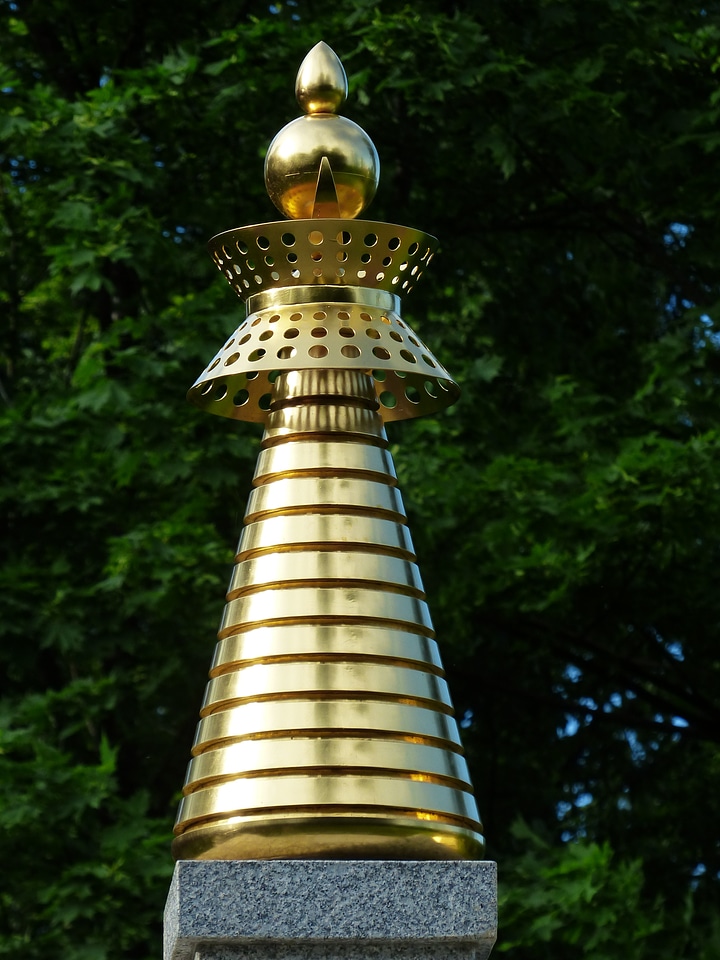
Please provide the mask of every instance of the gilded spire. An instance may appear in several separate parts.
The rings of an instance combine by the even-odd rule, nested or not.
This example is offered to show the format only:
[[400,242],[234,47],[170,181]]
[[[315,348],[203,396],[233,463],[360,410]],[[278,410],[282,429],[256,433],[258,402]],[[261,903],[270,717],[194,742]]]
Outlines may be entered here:
[[208,244],[215,263],[246,305],[247,315],[188,392],[191,401],[210,413],[264,423],[265,430],[178,816],[173,849],[177,858],[319,858],[444,859],[481,857],[485,842],[383,423],[433,413],[453,403],[460,391],[447,372],[400,315],[402,297],[411,291],[432,260],[437,241],[421,231],[393,224],[354,220],[375,193],[379,165],[373,144],[358,126],[338,115],[348,91],[343,66],[328,45],[318,43],[300,67],[295,90],[304,115],[286,126],[273,141],[266,162],[266,180],[273,202],[293,220],[237,228],[217,235]]
[[265,181],[269,196],[278,209],[290,219],[355,218],[366,208],[374,196],[379,178],[379,159],[371,139],[358,125],[338,114],[347,97],[347,78],[341,62],[332,49],[321,41],[307,54],[298,71],[295,90],[297,99],[305,115],[287,124],[272,141],[265,161]]

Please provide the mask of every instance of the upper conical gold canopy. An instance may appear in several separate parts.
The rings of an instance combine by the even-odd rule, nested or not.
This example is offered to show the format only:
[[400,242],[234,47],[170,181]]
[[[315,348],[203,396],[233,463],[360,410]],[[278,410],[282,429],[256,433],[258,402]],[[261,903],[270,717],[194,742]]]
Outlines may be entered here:
[[[440,363],[400,317],[400,295],[409,291],[431,260],[437,241],[418,231],[393,225],[343,220],[340,184],[351,185],[358,169],[355,134],[344,123],[338,126],[340,150],[298,148],[291,124],[273,142],[266,166],[284,204],[310,204],[310,218],[227,231],[209,242],[213,258],[247,306],[248,315],[188,393],[191,401],[213,413],[265,422],[265,430],[184,790],[175,828],[174,854],[178,857],[239,859],[286,857],[415,859],[476,858],[483,854],[482,831],[382,421],[432,412],[453,402],[459,391]],[[330,48],[321,43],[310,52],[298,73],[297,96],[311,123],[335,122],[346,92],[344,70]],[[277,165],[288,137],[287,166]],[[291,191],[283,176],[300,175]],[[354,187],[365,203],[367,189]],[[325,216],[333,202],[340,212]]]

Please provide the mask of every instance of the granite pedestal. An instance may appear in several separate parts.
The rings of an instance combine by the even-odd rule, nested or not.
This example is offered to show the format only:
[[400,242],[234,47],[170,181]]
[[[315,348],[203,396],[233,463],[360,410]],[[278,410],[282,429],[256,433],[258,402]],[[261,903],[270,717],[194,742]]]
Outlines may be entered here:
[[180,861],[176,865],[165,912],[164,960],[396,960],[485,960],[497,937],[496,863],[480,861],[334,861],[270,860],[266,861]]

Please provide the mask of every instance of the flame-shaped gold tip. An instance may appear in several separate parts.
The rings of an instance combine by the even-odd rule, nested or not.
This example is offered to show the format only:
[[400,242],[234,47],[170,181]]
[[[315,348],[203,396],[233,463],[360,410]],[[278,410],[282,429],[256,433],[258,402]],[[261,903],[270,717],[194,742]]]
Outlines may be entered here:
[[375,194],[379,178],[379,160],[374,145],[361,127],[337,113],[347,97],[347,78],[339,58],[327,44],[320,42],[307,54],[297,74],[296,95],[305,115],[284,126],[270,145],[265,163],[265,181],[269,196],[280,211],[290,219],[355,218],[366,208]]
[[347,99],[348,87],[345,71],[339,58],[329,45],[321,40],[306,56],[298,71],[295,90],[298,103],[306,114],[337,113]]

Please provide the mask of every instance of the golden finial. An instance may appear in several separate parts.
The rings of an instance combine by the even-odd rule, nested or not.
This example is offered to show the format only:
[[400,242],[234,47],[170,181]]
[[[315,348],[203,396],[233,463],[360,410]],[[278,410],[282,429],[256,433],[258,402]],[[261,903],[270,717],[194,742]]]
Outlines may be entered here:
[[306,55],[297,74],[295,90],[297,101],[306,114],[326,113],[336,114],[347,99],[348,89],[347,78],[342,63],[329,45],[321,41]]
[[305,114],[285,126],[272,141],[265,162],[265,181],[269,196],[278,209],[290,219],[355,218],[368,206],[375,194],[379,178],[379,159],[373,143],[361,127],[337,113],[347,97],[347,78],[341,62],[333,50],[321,40],[305,57],[297,74],[296,97]]

